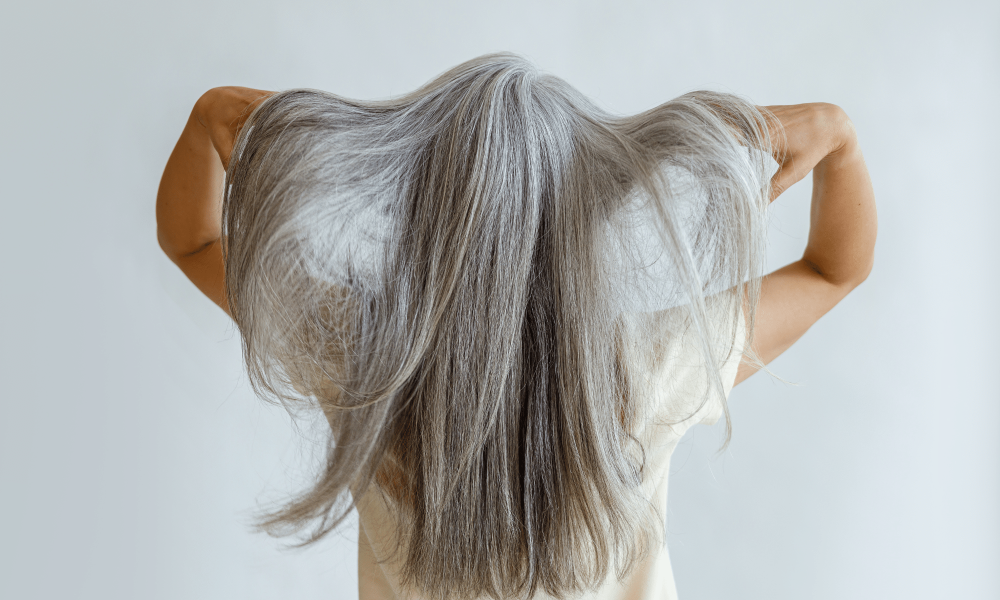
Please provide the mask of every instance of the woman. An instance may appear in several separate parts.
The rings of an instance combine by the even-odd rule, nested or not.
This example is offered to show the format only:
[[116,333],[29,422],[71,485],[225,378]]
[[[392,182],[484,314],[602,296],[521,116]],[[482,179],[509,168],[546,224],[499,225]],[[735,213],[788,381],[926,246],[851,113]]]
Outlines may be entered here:
[[[409,95],[383,102],[358,102],[307,89],[275,93],[236,87],[212,89],[198,100],[163,175],[157,202],[158,234],[163,251],[240,327],[250,379],[262,396],[322,407],[331,426],[327,465],[312,488],[260,521],[275,536],[304,532],[307,544],[330,532],[355,506],[360,513],[359,580],[361,598],[665,598],[676,596],[663,536],[669,455],[688,426],[725,416],[728,391],[779,355],[870,273],[877,225],[873,192],[852,124],[841,109],[829,104],[756,107],[732,95],[693,92],[634,117],[608,116],[559,78],[543,74],[518,56],[497,53],[461,64]],[[811,171],[814,185],[810,236],[802,259],[762,277],[765,206]]]

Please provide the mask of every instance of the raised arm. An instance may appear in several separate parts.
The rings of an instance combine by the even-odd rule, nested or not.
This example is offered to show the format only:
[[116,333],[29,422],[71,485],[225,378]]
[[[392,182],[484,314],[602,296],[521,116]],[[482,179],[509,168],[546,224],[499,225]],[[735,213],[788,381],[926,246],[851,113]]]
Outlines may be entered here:
[[208,91],[197,101],[164,170],[158,191],[156,208],[157,234],[160,246],[167,255],[201,291],[228,313],[229,309],[224,290],[224,271],[221,246],[221,215],[223,182],[236,134],[255,104],[273,92],[237,87],[220,87]]
[[[757,312],[753,347],[766,365],[792,345],[822,316],[868,277],[873,264],[877,222],[873,188],[858,142],[854,126],[843,110],[833,104],[813,103],[799,105],[766,107],[779,120],[785,131],[785,143],[776,153],[781,167],[773,180],[775,191],[772,200],[783,191],[813,171],[813,187],[809,237],[802,258],[764,277],[761,284],[761,296]],[[735,384],[754,374],[756,368],[744,360],[738,369]]]

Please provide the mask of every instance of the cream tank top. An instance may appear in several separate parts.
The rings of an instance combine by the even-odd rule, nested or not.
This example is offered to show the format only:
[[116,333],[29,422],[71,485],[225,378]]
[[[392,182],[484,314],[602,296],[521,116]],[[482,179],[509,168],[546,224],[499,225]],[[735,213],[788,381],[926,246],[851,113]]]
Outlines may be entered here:
[[[704,399],[708,382],[705,362],[696,343],[697,338],[692,328],[682,335],[666,335],[654,357],[643,364],[641,372],[647,386],[650,418],[643,420],[635,434],[644,444],[648,461],[642,486],[666,524],[668,476],[671,455],[684,433],[695,424],[715,424],[724,413],[721,400],[716,392]],[[356,503],[360,520],[358,550],[359,600],[425,600],[419,594],[400,588],[397,576],[399,563],[379,561],[391,551],[394,532],[389,509],[378,492],[369,492]],[[613,571],[599,588],[578,596],[582,600],[674,600],[677,594],[668,552],[665,545],[619,582]],[[745,343],[745,325],[742,313],[736,323],[736,331],[732,349],[722,364],[720,371],[726,398],[731,391]],[[531,600],[548,600],[552,597],[540,590]]]

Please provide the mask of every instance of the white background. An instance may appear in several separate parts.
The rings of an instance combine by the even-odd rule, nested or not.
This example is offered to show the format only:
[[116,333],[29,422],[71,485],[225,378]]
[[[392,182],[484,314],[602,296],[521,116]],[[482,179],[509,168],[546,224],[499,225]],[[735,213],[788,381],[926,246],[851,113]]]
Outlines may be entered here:
[[[274,539],[249,533],[245,524],[257,503],[282,496],[304,480],[307,451],[281,411],[254,398],[242,374],[239,339],[224,314],[197,291],[157,248],[153,205],[161,171],[193,103],[210,86],[239,85],[269,89],[311,86],[358,98],[381,98],[409,91],[445,69],[487,51],[514,50],[566,79],[614,113],[636,113],[698,87],[737,92],[763,105],[823,101],[841,104],[855,121],[874,182],[881,226],[871,277],[771,366],[794,387],[758,374],[735,389],[730,399],[735,437],[727,452],[715,456],[723,426],[696,428],[675,453],[669,515],[670,547],[682,599],[1000,598],[1000,395],[996,389],[1000,199],[996,189],[1000,103],[1000,4],[985,2],[565,2],[342,2],[180,1],[7,2],[0,23],[2,110],[0,253],[0,395],[0,597],[86,599],[357,598],[356,525],[304,552],[282,552]],[[775,202],[770,260],[772,269],[800,257],[808,227],[808,179]]]

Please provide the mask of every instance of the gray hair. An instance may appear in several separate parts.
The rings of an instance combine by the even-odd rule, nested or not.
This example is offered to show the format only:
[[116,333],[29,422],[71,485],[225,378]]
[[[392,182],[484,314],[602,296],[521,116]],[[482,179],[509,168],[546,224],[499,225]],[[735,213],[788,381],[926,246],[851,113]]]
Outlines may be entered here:
[[[355,101],[317,90],[295,89],[274,94],[256,107],[239,133],[228,169],[223,209],[226,294],[242,339],[249,379],[258,395],[292,406],[320,406],[331,426],[326,465],[310,488],[259,521],[261,528],[277,536],[301,534],[304,546],[335,530],[370,486],[385,495],[400,516],[403,583],[432,598],[523,597],[541,589],[559,598],[601,585],[613,563],[621,579],[663,542],[661,517],[641,491],[645,449],[634,433],[646,410],[634,368],[666,337],[689,327],[698,335],[712,394],[723,394],[718,366],[735,344],[735,320],[748,316],[751,337],[764,257],[764,213],[770,197],[768,115],[738,96],[696,91],[632,117],[612,117],[558,77],[541,73],[516,54],[492,54],[463,63],[410,94],[386,101]],[[637,244],[636,222],[655,236],[663,277],[650,277],[648,255]],[[633,315],[680,314],[663,328]],[[684,201],[698,197],[698,210],[685,212]]]

